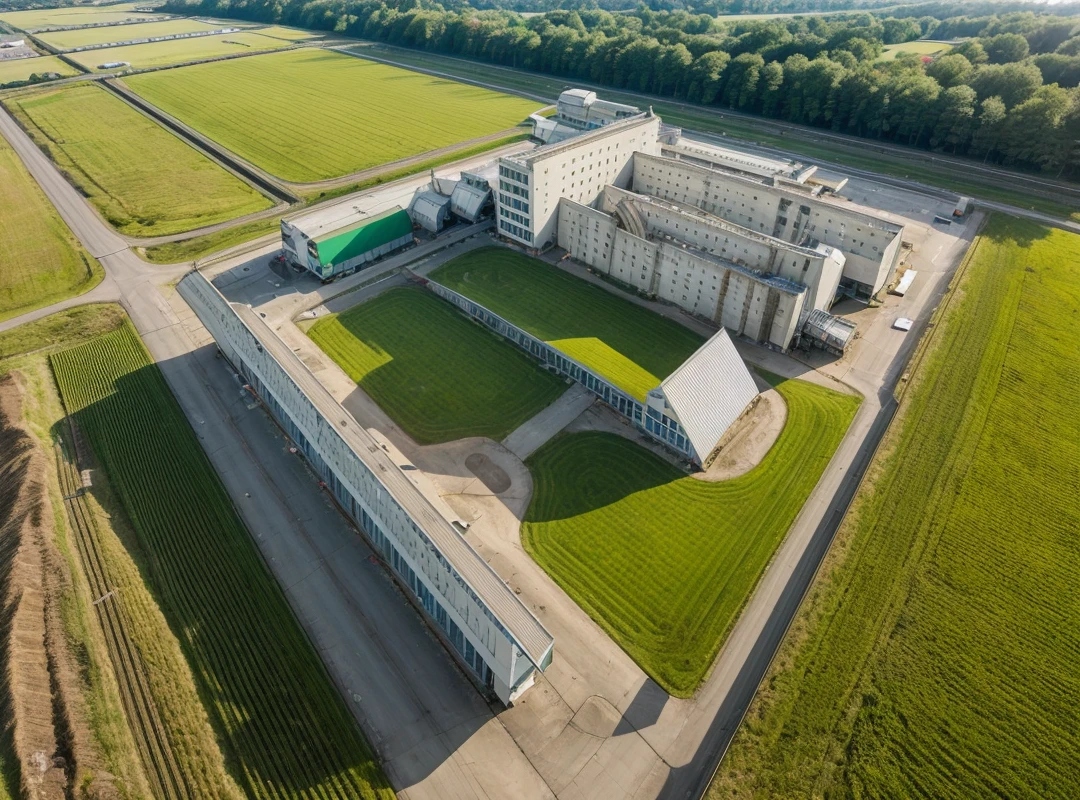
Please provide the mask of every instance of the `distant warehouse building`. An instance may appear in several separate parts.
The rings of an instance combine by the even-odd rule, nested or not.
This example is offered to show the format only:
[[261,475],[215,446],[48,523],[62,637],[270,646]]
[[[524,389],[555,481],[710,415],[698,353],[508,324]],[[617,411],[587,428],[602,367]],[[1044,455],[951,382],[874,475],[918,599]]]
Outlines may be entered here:
[[219,349],[288,435],[345,512],[360,529],[446,648],[478,683],[489,688],[503,703],[510,704],[534,683],[536,670],[544,671],[553,659],[554,639],[501,578],[471,546],[449,520],[442,516],[400,467],[324,388],[287,344],[280,339],[250,306],[228,302],[205,277],[194,271],[181,280],[177,289],[216,341]]
[[322,210],[291,220],[281,219],[282,246],[286,259],[293,267],[306,269],[324,281],[355,272],[381,257],[413,243],[413,224],[407,212],[397,206],[381,213],[371,216],[352,208],[342,211],[337,206]]

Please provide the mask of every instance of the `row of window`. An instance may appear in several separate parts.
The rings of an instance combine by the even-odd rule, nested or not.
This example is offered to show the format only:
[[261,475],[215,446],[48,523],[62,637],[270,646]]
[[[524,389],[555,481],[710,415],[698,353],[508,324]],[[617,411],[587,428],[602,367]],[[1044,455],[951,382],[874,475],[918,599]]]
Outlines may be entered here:
[[499,227],[503,232],[516,237],[527,242],[532,242],[532,232],[506,220],[499,220]]
[[500,176],[515,180],[524,185],[529,185],[529,178],[528,174],[500,165],[499,168],[499,172]]
[[527,199],[529,198],[529,190],[501,180],[499,181],[501,191],[502,190]]
[[530,224],[530,219],[527,217],[510,210],[505,207],[500,206],[500,216],[511,220],[523,226],[528,227]]
[[500,203],[504,206],[513,208],[513,209],[529,213],[529,204],[526,202],[509,196],[505,194],[500,194]]
[[[494,675],[483,659],[432,593],[399,552],[391,540],[346,486],[329,467],[272,393],[265,391],[257,375],[241,360],[239,364],[242,375],[263,401],[291,439],[299,448],[318,475],[322,477],[340,505],[366,534],[375,547],[417,598],[430,617],[435,620],[467,664],[473,669],[484,684],[491,687]],[[442,559],[440,554],[428,540],[428,546]],[[475,594],[472,598],[483,608]]]

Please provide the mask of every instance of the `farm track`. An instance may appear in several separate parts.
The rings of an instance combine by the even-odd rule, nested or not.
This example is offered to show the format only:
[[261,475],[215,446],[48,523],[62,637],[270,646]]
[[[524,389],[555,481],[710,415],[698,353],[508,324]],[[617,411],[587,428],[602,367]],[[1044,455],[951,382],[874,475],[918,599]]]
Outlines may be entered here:
[[70,444],[61,439],[55,446],[58,473],[66,511],[73,530],[83,570],[95,600],[94,606],[118,684],[125,712],[147,776],[157,797],[172,800],[193,796],[177,760],[147,681],[145,667],[138,650],[130,639],[131,622],[125,610],[123,597],[114,591],[98,543],[99,530],[82,485],[81,468],[87,461],[79,454],[87,452],[74,421],[68,418]]

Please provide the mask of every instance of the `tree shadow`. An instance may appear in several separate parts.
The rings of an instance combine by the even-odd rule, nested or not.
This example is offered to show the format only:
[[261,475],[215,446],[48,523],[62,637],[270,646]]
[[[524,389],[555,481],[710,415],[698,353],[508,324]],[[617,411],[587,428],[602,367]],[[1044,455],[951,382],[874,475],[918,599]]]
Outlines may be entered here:
[[979,234],[998,244],[1013,244],[1022,248],[1030,248],[1035,242],[1050,237],[1051,229],[1039,223],[1030,220],[998,214],[993,214]]

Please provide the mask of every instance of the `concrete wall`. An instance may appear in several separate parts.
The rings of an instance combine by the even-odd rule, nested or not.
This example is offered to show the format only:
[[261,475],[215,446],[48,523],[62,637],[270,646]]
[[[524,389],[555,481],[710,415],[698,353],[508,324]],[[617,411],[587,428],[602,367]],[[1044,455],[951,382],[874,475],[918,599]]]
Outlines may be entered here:
[[[326,466],[349,491],[445,610],[495,675],[495,688],[503,702],[510,702],[511,687],[525,680],[533,666],[414,521],[343,439],[333,424],[325,418],[278,362],[260,343],[222,296],[200,274],[192,273],[180,282],[178,290],[214,337],[224,355],[239,369],[243,365],[258,377],[264,393],[269,394],[313,447]],[[378,551],[379,545],[372,531],[364,530]]]
[[894,268],[897,260],[890,255],[890,246],[901,238],[902,226],[845,207],[836,201],[827,201],[803,192],[768,185],[754,179],[650,154],[643,154],[634,160],[634,191],[688,204],[759,233],[770,235],[791,243],[798,243],[809,237],[842,251],[845,257],[843,277],[879,290]]
[[[674,304],[690,312],[715,321],[734,333],[784,349],[788,347],[797,329],[806,306],[808,292],[784,290],[749,272],[674,241],[642,238],[616,226],[615,216],[577,203],[563,201],[560,206],[559,245],[577,260],[628,285]],[[679,233],[684,233],[685,223],[680,222]],[[674,219],[666,221],[674,231]],[[840,268],[833,262],[834,272]]]

